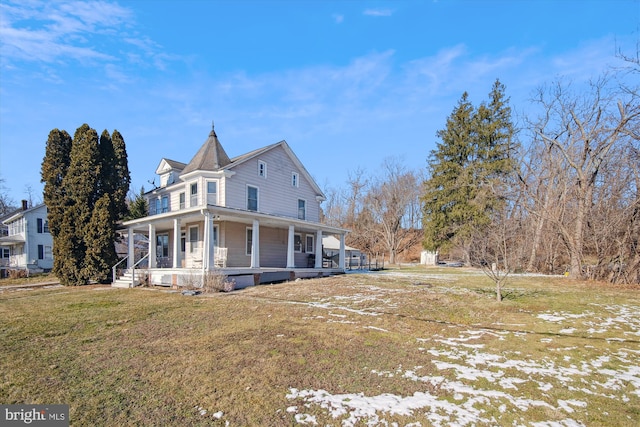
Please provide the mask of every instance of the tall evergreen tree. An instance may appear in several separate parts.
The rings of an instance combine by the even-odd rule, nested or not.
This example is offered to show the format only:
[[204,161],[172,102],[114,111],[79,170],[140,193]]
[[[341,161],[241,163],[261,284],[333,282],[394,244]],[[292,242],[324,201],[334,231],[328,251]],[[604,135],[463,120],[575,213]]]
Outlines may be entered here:
[[41,180],[44,184],[44,192],[43,196],[48,212],[49,229],[54,242],[53,249],[53,256],[54,260],[53,273],[60,277],[64,269],[65,259],[64,244],[58,243],[61,228],[63,224],[67,203],[67,197],[65,188],[62,184],[69,168],[72,139],[70,135],[64,130],[53,129],[48,136],[45,153],[41,169]]
[[101,283],[107,283],[110,279],[110,275],[111,267],[116,264],[117,260],[114,243],[116,239],[115,224],[113,213],[111,209],[113,203],[109,194],[103,194],[96,203],[93,210],[91,219],[85,235],[86,249],[83,276],[91,280]]
[[90,278],[86,275],[85,256],[87,249],[86,235],[88,231],[95,203],[99,194],[99,182],[101,174],[101,166],[98,135],[95,130],[84,124],[75,131],[71,152],[69,169],[62,183],[67,193],[68,199],[65,215],[65,224],[64,235],[71,243],[69,258],[69,263],[74,262],[73,266],[68,265],[67,279],[69,285],[79,285],[86,284]]
[[425,192],[423,198],[423,216],[425,236],[424,247],[431,250],[445,249],[454,244],[463,247],[469,263],[468,252],[470,240],[477,230],[490,223],[492,212],[499,208],[504,199],[500,188],[514,170],[515,164],[513,157],[514,143],[514,129],[504,85],[496,80],[491,91],[489,103],[483,103],[476,109],[470,104],[466,91],[448,119],[445,129],[436,133],[441,141],[430,155],[428,168],[430,177],[425,183]]
[[99,139],[95,130],[85,124],[77,129],[72,140],[66,132],[55,129],[50,134],[45,157],[42,167],[42,180],[45,184],[45,201],[50,213],[50,226],[54,240],[54,272],[64,285],[80,285],[92,281],[102,282],[108,280],[110,268],[117,260],[114,244],[116,237],[116,224],[127,212],[126,197],[130,181],[125,144],[121,134],[115,130],[112,136],[105,130]]

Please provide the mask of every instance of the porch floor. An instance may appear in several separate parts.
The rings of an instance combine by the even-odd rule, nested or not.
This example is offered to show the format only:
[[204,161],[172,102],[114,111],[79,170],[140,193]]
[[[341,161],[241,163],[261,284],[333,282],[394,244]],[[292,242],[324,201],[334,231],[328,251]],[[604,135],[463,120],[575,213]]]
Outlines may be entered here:
[[[336,268],[286,268],[264,267],[257,268],[243,267],[228,267],[208,270],[211,272],[224,275],[235,282],[235,289],[240,289],[251,286],[288,281],[307,278],[326,277],[345,273],[344,269]],[[202,276],[205,270],[198,268],[143,268],[134,270],[137,278],[141,274],[148,274],[151,284],[155,286],[165,286],[170,287],[183,286],[188,282],[198,281]],[[123,283],[133,283],[130,271],[126,271],[127,279],[123,280],[117,280],[111,285],[121,287]]]

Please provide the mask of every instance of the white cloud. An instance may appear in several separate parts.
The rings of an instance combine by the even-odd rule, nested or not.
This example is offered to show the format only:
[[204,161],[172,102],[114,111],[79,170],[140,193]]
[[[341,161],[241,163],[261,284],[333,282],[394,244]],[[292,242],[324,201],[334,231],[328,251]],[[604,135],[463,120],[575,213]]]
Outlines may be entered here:
[[366,9],[363,13],[363,14],[368,16],[383,17],[387,17],[392,15],[393,11],[389,9]]
[[333,14],[332,16],[336,24],[341,24],[344,20],[344,15],[340,14]]
[[[5,0],[0,5],[0,51],[5,62],[4,67],[11,67],[21,63],[62,64],[76,61],[86,66],[98,64],[102,67],[104,62],[119,63],[122,58],[137,60],[138,65],[152,63],[158,67],[162,67],[167,58],[160,53],[160,47],[149,39],[138,35],[133,28],[135,21],[132,11],[115,3],[98,1],[43,2]],[[112,46],[118,46],[119,56],[112,55]]]

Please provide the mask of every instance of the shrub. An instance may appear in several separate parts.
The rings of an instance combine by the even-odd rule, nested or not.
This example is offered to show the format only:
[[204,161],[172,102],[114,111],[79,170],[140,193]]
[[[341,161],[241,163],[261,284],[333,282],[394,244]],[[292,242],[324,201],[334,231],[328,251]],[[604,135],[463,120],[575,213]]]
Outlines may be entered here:
[[209,271],[205,274],[203,286],[203,290],[205,293],[220,292],[228,292],[232,291],[235,287],[235,281],[229,280],[227,276],[219,272],[215,271]]

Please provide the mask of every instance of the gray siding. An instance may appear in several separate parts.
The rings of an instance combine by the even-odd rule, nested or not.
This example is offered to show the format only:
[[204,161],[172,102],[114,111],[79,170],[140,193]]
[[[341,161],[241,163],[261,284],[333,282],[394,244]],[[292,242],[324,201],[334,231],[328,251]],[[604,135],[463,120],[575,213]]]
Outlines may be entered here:
[[[231,169],[237,174],[226,180],[226,206],[245,210],[247,206],[247,186],[250,185],[258,188],[258,211],[265,213],[294,218],[298,218],[298,199],[306,200],[306,221],[319,222],[320,203],[316,199],[317,195],[310,184],[281,146],[272,149]],[[258,160],[264,161],[267,165],[267,171],[266,178],[258,176]],[[292,186],[292,172],[298,173],[299,187]]]

